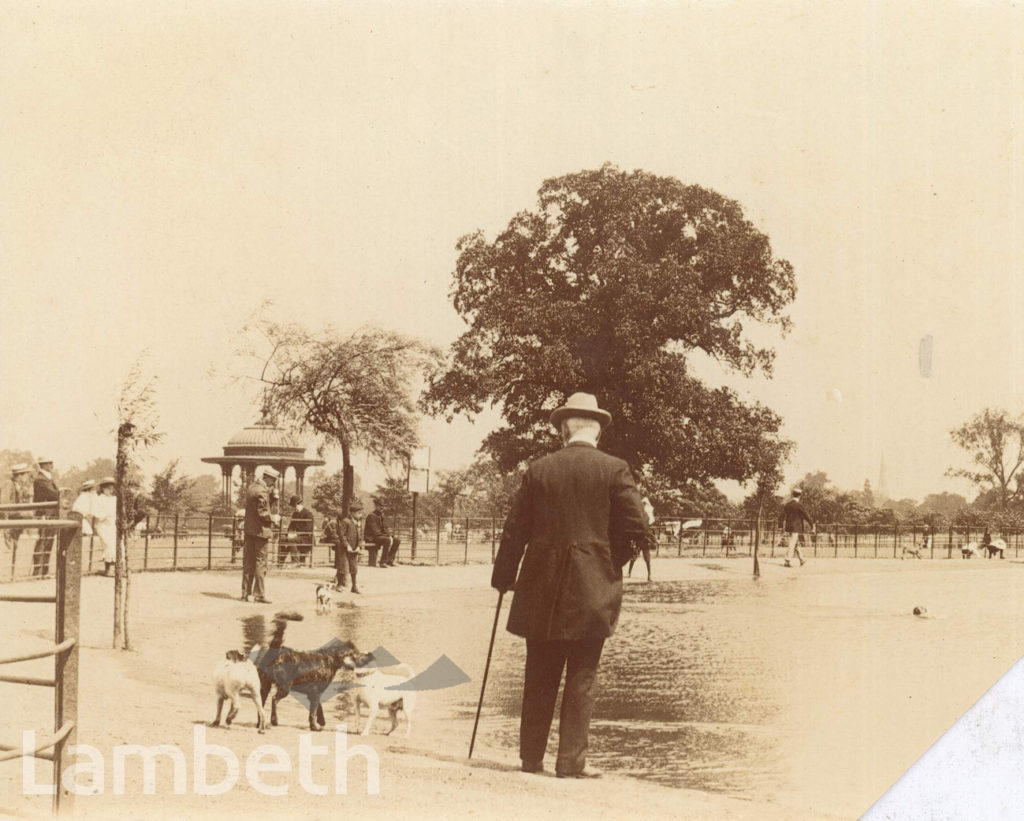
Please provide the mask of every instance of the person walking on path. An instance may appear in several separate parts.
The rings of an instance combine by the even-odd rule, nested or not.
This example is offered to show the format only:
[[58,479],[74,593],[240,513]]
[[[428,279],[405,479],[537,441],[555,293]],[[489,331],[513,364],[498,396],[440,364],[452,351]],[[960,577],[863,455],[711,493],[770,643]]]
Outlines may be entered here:
[[[60,493],[53,477],[53,461],[47,458],[42,458],[37,461],[37,470],[33,483],[33,503],[60,502]],[[54,531],[49,528],[40,528],[38,537],[33,552],[33,576],[44,576],[48,573],[51,556],[55,539]],[[37,517],[56,518],[57,513],[36,512]]]
[[813,531],[815,524],[804,508],[800,501],[802,493],[801,488],[794,488],[791,497],[782,508],[779,519],[779,523],[782,527],[784,533],[788,534],[788,547],[785,557],[784,566],[791,567],[791,561],[794,557],[798,559],[802,567],[806,562],[800,550],[799,543],[805,531],[805,522]]
[[[364,524],[364,542],[371,547],[369,561],[370,566],[393,567],[395,562],[399,545],[399,539],[391,535],[384,518],[381,500],[373,499],[374,509],[367,517]],[[377,551],[374,547],[379,549],[379,560],[377,560]]]
[[358,561],[361,550],[360,545],[358,522],[358,513],[360,508],[354,500],[350,504],[349,513],[339,518],[335,531],[337,541],[335,552],[336,586],[340,589],[345,589],[351,578],[351,593],[360,594],[357,583],[357,575]]
[[561,434],[565,447],[530,464],[506,520],[492,575],[492,586],[502,593],[515,589],[507,625],[508,632],[525,638],[527,646],[520,734],[521,768],[528,773],[541,772],[562,673],[566,671],[560,718],[556,775],[563,778],[598,778],[602,773],[585,765],[596,675],[604,642],[615,631],[622,600],[622,568],[632,555],[632,543],[643,543],[648,535],[641,500],[627,463],[596,448],[603,428],[611,421],[611,414],[599,407],[595,395],[575,392],[549,419]]
[[277,471],[271,468],[264,468],[262,479],[253,481],[247,488],[245,505],[242,600],[249,601],[251,596],[259,603],[271,603],[265,596],[265,578],[267,563],[268,543],[273,534],[273,526],[279,523],[280,516],[271,512],[271,494],[279,475]]
[[[653,527],[655,520],[654,507],[646,496],[642,498],[642,503],[645,516],[645,520],[648,528],[648,537],[640,547],[640,553],[644,560],[647,570],[647,581],[651,582],[651,551],[657,547],[655,533]],[[637,557],[635,552],[630,559],[627,572],[627,576],[631,577],[632,570]]]

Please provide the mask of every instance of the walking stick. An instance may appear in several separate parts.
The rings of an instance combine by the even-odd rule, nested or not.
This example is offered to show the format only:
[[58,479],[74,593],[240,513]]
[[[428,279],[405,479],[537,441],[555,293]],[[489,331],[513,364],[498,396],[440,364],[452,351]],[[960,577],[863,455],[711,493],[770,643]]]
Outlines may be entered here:
[[477,731],[491,659],[502,601],[505,592],[500,590],[494,620],[482,682],[480,696],[478,703],[469,750],[467,758],[471,759],[474,747]]

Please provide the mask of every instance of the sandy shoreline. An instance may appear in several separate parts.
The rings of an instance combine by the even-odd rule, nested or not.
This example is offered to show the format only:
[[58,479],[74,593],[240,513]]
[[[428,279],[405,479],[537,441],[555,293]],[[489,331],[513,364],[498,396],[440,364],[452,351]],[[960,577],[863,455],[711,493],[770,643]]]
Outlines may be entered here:
[[[171,767],[158,767],[156,796],[143,795],[139,763],[129,769],[125,795],[113,795],[109,772],[104,794],[77,798],[77,813],[83,817],[242,816],[268,812],[283,818],[326,818],[347,807],[400,812],[405,817],[501,818],[519,816],[623,818],[637,815],[738,819],[802,819],[852,816],[823,814],[795,793],[782,804],[666,787],[615,774],[595,782],[576,782],[519,773],[515,749],[498,748],[481,734],[472,763],[464,758],[473,720],[432,716],[428,695],[418,710],[412,739],[348,736],[346,744],[368,743],[380,756],[380,796],[365,795],[365,770],[359,758],[352,758],[348,795],[310,795],[295,771],[265,775],[265,783],[288,786],[286,796],[268,797],[249,787],[243,774],[234,790],[217,797],[172,794]],[[225,650],[238,645],[238,618],[292,608],[307,616],[288,637],[293,646],[318,646],[323,625],[313,616],[312,581],[327,577],[327,570],[274,572],[268,586],[274,605],[263,606],[238,602],[239,573],[226,571],[140,574],[133,577],[133,635],[137,650],[127,654],[110,650],[111,582],[90,576],[83,582],[80,742],[97,746],[109,762],[113,746],[120,744],[176,744],[186,753],[191,794],[194,727],[212,719],[211,670]],[[386,571],[364,570],[364,593],[355,606],[373,611],[399,608],[404,593],[487,587],[490,567],[400,567]],[[838,560],[815,561],[799,571],[807,577],[860,574],[1021,573],[1020,564],[946,561],[902,563],[889,560]],[[297,760],[305,712],[293,702],[282,710],[282,725],[261,736],[254,731],[252,705],[244,706],[235,729],[205,729],[206,743],[228,746],[242,762],[261,744],[279,744]],[[20,726],[48,731],[50,691],[4,685],[5,710],[4,739],[12,738]],[[51,611],[43,606],[0,605],[10,650],[37,645],[52,635]],[[750,560],[683,560],[660,561],[656,566],[657,580],[749,577]],[[46,813],[49,798],[20,796],[20,766],[10,762],[0,772],[4,793],[0,807]],[[330,756],[313,758],[312,781],[323,786],[333,782]],[[763,564],[766,584],[786,583],[788,572],[771,559]],[[42,592],[52,581],[6,585],[4,590]],[[46,674],[48,663],[26,663],[22,671]],[[41,782],[49,777],[49,764],[40,761],[36,768]],[[474,680],[466,686],[477,692],[480,670],[466,670]],[[327,744],[333,733],[312,736],[315,744]],[[485,647],[489,625],[481,625],[481,641]],[[218,781],[217,767],[211,764],[209,781]]]

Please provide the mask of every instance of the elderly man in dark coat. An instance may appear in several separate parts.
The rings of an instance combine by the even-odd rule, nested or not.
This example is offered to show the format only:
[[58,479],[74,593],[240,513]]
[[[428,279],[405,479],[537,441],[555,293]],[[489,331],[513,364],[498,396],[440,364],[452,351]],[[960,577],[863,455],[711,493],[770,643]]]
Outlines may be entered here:
[[492,586],[500,591],[515,590],[507,630],[526,639],[527,653],[520,737],[521,768],[527,772],[541,772],[563,669],[567,670],[560,717],[556,774],[560,777],[598,777],[601,773],[585,765],[594,684],[604,641],[614,632],[622,600],[622,566],[631,558],[634,543],[644,544],[646,524],[640,497],[627,462],[599,451],[596,446],[603,427],[611,421],[611,414],[599,408],[595,396],[578,392],[551,415],[551,423],[559,429],[566,447],[530,464],[507,519],[492,574]]

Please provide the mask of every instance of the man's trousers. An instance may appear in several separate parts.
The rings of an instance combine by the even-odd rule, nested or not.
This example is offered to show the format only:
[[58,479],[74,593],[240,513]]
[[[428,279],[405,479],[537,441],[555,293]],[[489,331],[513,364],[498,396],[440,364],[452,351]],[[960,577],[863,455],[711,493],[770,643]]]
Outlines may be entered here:
[[265,577],[267,565],[268,539],[245,533],[244,542],[242,596],[254,595],[256,599],[265,599]]
[[580,772],[585,765],[590,720],[594,699],[594,687],[604,639],[591,639],[555,641],[528,639],[520,738],[520,758],[526,767],[540,766],[544,757],[563,669],[566,673],[559,722],[559,741],[555,772],[569,774]]

